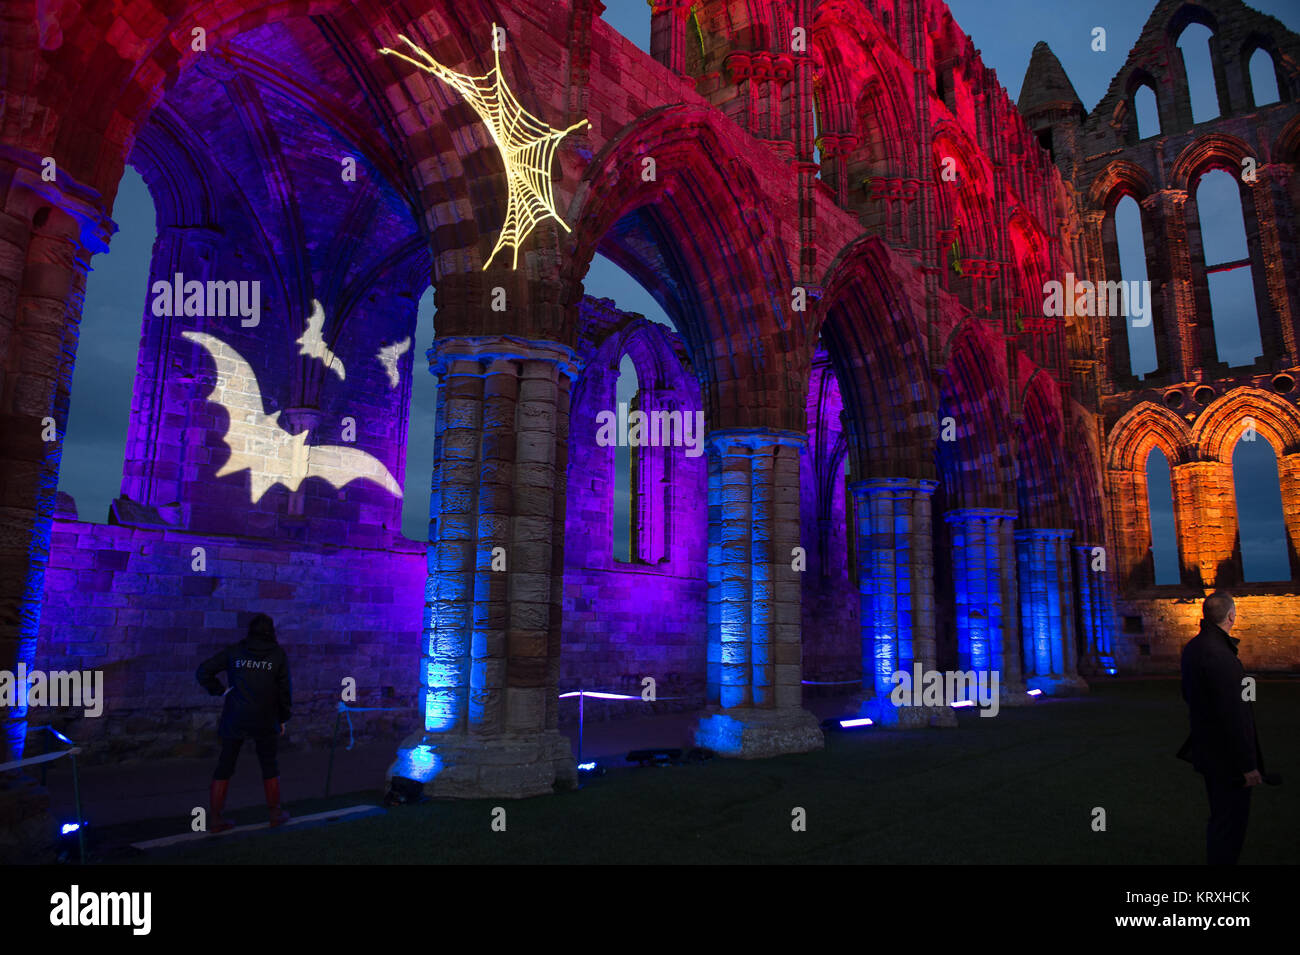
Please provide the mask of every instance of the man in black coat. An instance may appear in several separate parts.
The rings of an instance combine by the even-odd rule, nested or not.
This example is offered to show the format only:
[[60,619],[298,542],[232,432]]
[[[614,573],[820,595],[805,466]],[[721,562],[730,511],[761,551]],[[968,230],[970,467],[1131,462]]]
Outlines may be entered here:
[[1244,841],[1252,788],[1262,783],[1263,764],[1250,702],[1244,699],[1245,671],[1238,658],[1238,639],[1228,636],[1236,621],[1235,603],[1230,595],[1219,590],[1204,600],[1201,631],[1184,647],[1181,657],[1182,694],[1188,705],[1191,732],[1178,754],[1204,776],[1211,810],[1206,834],[1208,864],[1236,864]]
[[[291,689],[287,655],[276,639],[273,623],[268,616],[259,613],[251,620],[246,638],[223,649],[200,665],[195,678],[212,695],[225,697],[219,728],[222,748],[210,788],[210,809],[209,832],[221,832],[234,827],[221,816],[238,754],[245,739],[253,739],[262,772],[271,826],[279,826],[290,817],[281,807],[277,758],[277,735],[284,735],[284,724],[290,719]],[[229,685],[224,688],[216,675],[224,671]]]

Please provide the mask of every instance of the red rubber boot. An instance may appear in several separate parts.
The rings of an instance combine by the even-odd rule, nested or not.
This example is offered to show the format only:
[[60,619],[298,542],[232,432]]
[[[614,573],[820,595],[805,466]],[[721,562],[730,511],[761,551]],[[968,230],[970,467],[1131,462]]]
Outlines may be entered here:
[[264,787],[270,819],[270,827],[276,827],[282,825],[290,819],[290,814],[281,808],[279,780],[278,776],[272,778],[264,779]]
[[207,831],[211,834],[223,832],[234,828],[234,823],[228,821],[223,818],[222,814],[229,784],[229,780],[212,780],[210,784],[210,808]]

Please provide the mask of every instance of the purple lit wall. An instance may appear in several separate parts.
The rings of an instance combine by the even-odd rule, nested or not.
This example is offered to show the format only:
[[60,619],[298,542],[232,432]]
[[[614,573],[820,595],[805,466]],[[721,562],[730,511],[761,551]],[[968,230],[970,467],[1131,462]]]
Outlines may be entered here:
[[[588,299],[583,302],[582,347],[588,356],[574,392],[569,427],[570,441],[560,691],[580,688],[640,692],[643,677],[655,677],[659,696],[685,697],[682,707],[699,706],[704,698],[706,630],[706,454],[691,458],[682,447],[633,448],[632,562],[615,561],[613,543],[615,448],[597,445],[597,413],[617,410],[615,387],[622,356],[628,355],[636,366],[640,409],[675,409],[692,416],[701,408],[699,386],[691,374],[681,342],[671,329],[614,311],[609,302]],[[611,712],[618,704],[608,704],[600,712]]]
[[838,384],[825,352],[820,351],[814,356],[807,404],[808,450],[800,459],[800,504],[801,544],[807,555],[807,567],[802,579],[801,615],[803,634],[804,679],[812,683],[842,684],[820,687],[811,684],[805,689],[809,696],[852,691],[854,687],[843,682],[860,680],[862,671],[860,602],[850,555],[844,464],[848,447],[841,423],[843,404]]

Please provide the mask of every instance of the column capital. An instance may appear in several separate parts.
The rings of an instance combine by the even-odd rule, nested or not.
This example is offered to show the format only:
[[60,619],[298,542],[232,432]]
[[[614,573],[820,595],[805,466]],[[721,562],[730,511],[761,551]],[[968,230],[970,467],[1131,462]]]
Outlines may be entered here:
[[1006,509],[973,507],[948,510],[944,514],[944,520],[950,523],[963,523],[973,520],[991,520],[996,519],[1013,520],[1018,516],[1018,512]]
[[52,207],[73,218],[79,224],[79,240],[84,249],[91,254],[107,252],[109,239],[117,227],[103,208],[103,197],[95,190],[78,182],[62,169],[55,167],[55,181],[47,181],[42,177],[46,170],[44,161],[54,157],[42,157],[23,149],[0,145],[0,209],[31,222],[42,207]]
[[581,371],[581,362],[571,348],[553,341],[537,341],[510,336],[458,336],[436,339],[430,351],[430,367],[435,375],[446,375],[453,361],[472,361],[486,363],[499,360],[514,361],[538,361],[551,362],[573,381]]
[[807,447],[808,439],[806,433],[759,427],[760,428],[735,428],[710,431],[705,442],[710,452],[720,454],[724,453],[736,454],[736,447],[746,448],[753,452],[760,452],[775,445],[794,447],[802,452]]
[[863,494],[880,491],[910,492],[915,493],[930,494],[934,492],[938,485],[937,481],[931,479],[917,478],[892,477],[890,478],[872,478],[851,483],[848,488],[856,494]]

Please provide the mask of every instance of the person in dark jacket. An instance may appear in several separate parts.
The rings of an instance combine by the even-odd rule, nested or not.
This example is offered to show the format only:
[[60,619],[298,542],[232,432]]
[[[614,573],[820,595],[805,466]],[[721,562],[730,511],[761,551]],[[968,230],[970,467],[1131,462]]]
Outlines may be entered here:
[[1177,755],[1204,776],[1210,807],[1206,836],[1208,864],[1236,864],[1243,846],[1249,812],[1252,788],[1262,783],[1263,761],[1257,737],[1251,702],[1243,699],[1245,671],[1238,657],[1238,639],[1228,636],[1236,621],[1235,603],[1230,595],[1219,590],[1205,599],[1200,633],[1185,645],[1181,655],[1182,694],[1189,708],[1190,734]]
[[[210,788],[210,816],[208,831],[214,833],[230,829],[234,825],[221,818],[228,787],[243,741],[252,738],[261,767],[271,826],[278,826],[287,821],[290,815],[281,808],[277,754],[277,735],[282,735],[291,710],[291,688],[287,655],[277,641],[272,620],[259,612],[250,622],[247,637],[223,649],[200,665],[195,673],[197,681],[214,696],[225,696],[218,730],[221,741],[221,750]],[[225,671],[228,685],[223,687],[216,675]]]

